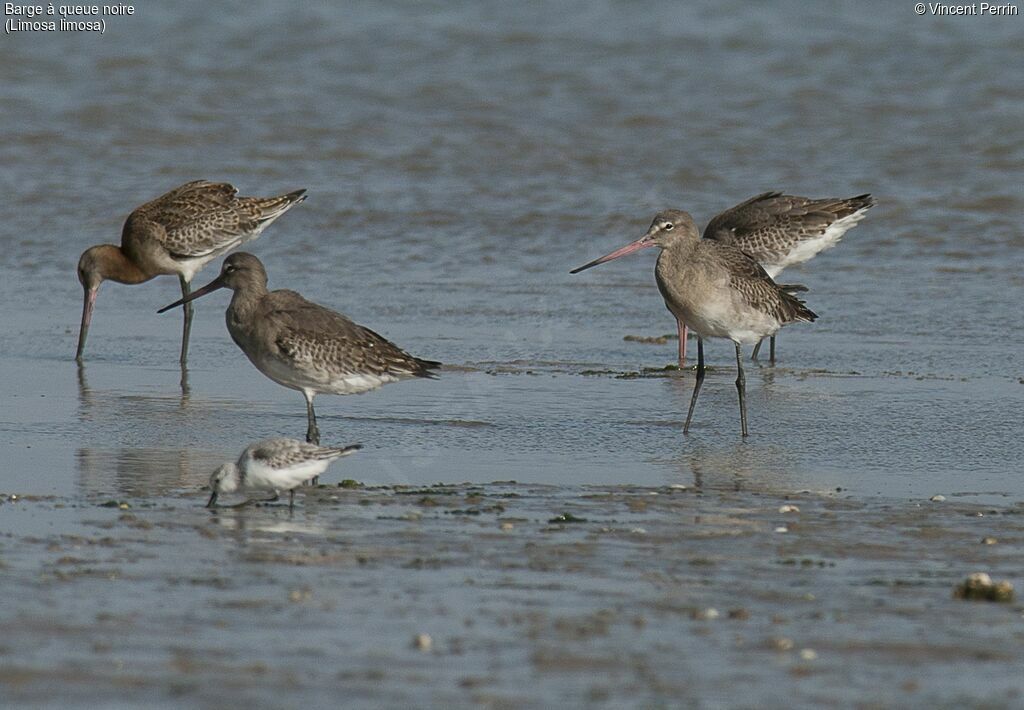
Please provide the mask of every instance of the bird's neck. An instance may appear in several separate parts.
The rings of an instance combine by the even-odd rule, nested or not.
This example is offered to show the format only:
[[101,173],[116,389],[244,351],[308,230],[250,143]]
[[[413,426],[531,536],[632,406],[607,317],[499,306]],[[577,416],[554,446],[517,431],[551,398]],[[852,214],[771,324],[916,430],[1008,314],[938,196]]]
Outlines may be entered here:
[[224,493],[232,493],[245,486],[243,471],[234,463],[224,465],[228,474],[223,477],[217,485],[219,492]]
[[229,327],[233,324],[241,326],[249,322],[255,317],[260,301],[267,293],[266,287],[259,284],[251,284],[244,287],[235,289],[227,313]]
[[144,271],[125,255],[120,247],[112,244],[104,244],[91,248],[100,272],[104,280],[111,280],[125,284],[138,284],[149,280],[155,276]]
[[687,260],[692,255],[693,251],[699,247],[700,237],[696,234],[688,234],[686,235],[681,235],[670,244],[662,249],[658,259],[659,262],[674,263]]

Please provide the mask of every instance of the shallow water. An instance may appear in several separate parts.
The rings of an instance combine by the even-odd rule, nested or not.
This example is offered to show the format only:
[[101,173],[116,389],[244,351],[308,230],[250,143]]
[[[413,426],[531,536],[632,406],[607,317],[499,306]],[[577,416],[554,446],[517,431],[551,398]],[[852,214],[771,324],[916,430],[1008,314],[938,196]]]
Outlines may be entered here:
[[[808,10],[803,3],[582,3],[309,5],[167,2],[109,22],[106,35],[13,33],[0,42],[1,186],[8,202],[0,235],[0,449],[5,455],[0,491],[23,498],[0,506],[1,684],[28,705],[221,704],[229,695],[270,707],[329,703],[341,691],[363,704],[788,706],[1019,703],[1023,630],[1019,608],[952,602],[951,585],[976,568],[1021,584],[1019,510],[1024,492],[1019,450],[1024,393],[1021,237],[1024,91],[1020,17],[919,17],[897,3]],[[361,397],[317,398],[324,441],[366,445],[327,475],[390,488],[301,503],[294,517],[275,507],[208,515],[201,488],[212,468],[257,438],[305,432],[303,399],[263,378],[231,344],[223,324],[224,292],[199,300],[188,372],[177,367],[180,315],[154,311],[178,297],[176,279],[102,287],[83,369],[72,362],[82,301],[74,264],[87,245],[116,239],[128,210],[195,177],[230,180],[246,195],[308,188],[309,198],[247,247],[267,263],[272,288],[293,288],[370,326],[414,353],[449,364],[439,381],[404,382]],[[677,346],[623,340],[675,330],[654,285],[651,252],[570,277],[567,270],[641,235],[658,208],[684,207],[702,224],[717,212],[767,188],[817,196],[873,193],[879,203],[839,246],[783,277],[806,285],[819,321],[782,331],[778,367],[746,366],[751,437],[740,440],[730,344],[708,343],[709,371],[690,436],[680,434],[693,373],[664,371]],[[458,483],[457,498],[522,496],[525,508],[452,516],[407,500],[392,487]],[[621,506],[675,484],[701,493],[624,521]],[[775,509],[800,491],[800,535],[778,538]],[[545,522],[568,506],[593,521],[552,534]],[[690,619],[707,606],[747,609],[750,621]],[[706,550],[697,516],[719,514]],[[430,654],[408,648],[417,632],[436,639]],[[880,537],[896,553],[863,546]],[[814,560],[794,574],[786,559]]]

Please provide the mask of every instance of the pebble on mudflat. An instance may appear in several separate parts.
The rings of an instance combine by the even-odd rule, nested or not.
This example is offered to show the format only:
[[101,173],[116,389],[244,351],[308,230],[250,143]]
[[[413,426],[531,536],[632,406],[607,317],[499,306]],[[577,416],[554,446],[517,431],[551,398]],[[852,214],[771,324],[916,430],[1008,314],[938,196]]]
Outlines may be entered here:
[[954,598],[969,600],[979,600],[1001,602],[1011,602],[1014,598],[1014,590],[1012,584],[1006,580],[994,582],[988,574],[981,572],[971,573],[961,584],[954,589]]

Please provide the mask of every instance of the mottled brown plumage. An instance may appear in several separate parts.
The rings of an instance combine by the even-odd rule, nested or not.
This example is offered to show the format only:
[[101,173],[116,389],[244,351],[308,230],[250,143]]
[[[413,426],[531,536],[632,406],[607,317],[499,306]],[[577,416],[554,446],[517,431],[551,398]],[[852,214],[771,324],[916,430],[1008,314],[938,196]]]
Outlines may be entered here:
[[[197,180],[183,185],[135,209],[124,222],[120,246],[109,244],[97,245],[86,250],[79,260],[78,277],[86,293],[76,360],[81,360],[99,286],[105,279],[127,284],[142,283],[162,274],[178,274],[183,296],[187,296],[193,276],[210,261],[238,246],[257,237],[267,226],[304,198],[305,190],[268,198],[237,196],[237,190],[229,184]],[[186,308],[180,362],[186,363],[192,311],[190,306]]]
[[351,394],[366,392],[388,383],[412,377],[433,377],[431,370],[440,367],[440,363],[414,357],[373,331],[355,323],[341,314],[310,301],[291,290],[267,290],[267,274],[259,258],[244,252],[237,252],[227,258],[217,279],[183,299],[163,308],[162,312],[222,287],[235,291],[226,313],[226,323],[232,339],[263,374],[282,385],[303,392],[307,402],[308,427],[307,440],[317,442],[319,438],[312,398],[318,393]]
[[122,239],[128,236],[136,242],[141,234],[150,237],[174,259],[181,261],[206,257],[208,261],[241,244],[254,238],[265,226],[303,198],[306,190],[273,197],[238,197],[236,188],[229,184],[197,180],[181,186],[133,211],[125,223]]
[[702,239],[690,215],[680,210],[668,210],[657,214],[644,237],[572,271],[577,272],[647,247],[659,247],[661,251],[655,270],[657,284],[667,307],[681,325],[685,323],[698,334],[698,356],[697,379],[684,430],[688,431],[697,397],[704,377],[703,337],[719,337],[731,339],[735,345],[738,373],[736,384],[739,394],[742,435],[747,435],[744,377],[740,349],[740,344],[756,342],[789,323],[813,321],[817,316],[798,299],[776,284],[760,265],[739,248],[713,240]]
[[821,251],[835,245],[843,235],[859,221],[874,203],[870,193],[849,198],[812,199],[775,192],[765,192],[715,216],[704,230],[704,238],[717,240],[738,247],[758,261],[774,279],[785,268],[808,260]]
[[[875,203],[869,193],[849,198],[833,198],[813,199],[776,192],[762,193],[714,217],[704,231],[704,238],[716,240],[739,248],[758,261],[772,278],[777,278],[785,268],[805,262],[824,250],[835,246],[847,231],[856,225]],[[775,336],[771,335],[770,362],[775,363]],[[685,344],[686,328],[684,324],[680,328],[681,337]],[[754,349],[752,358],[756,359],[760,348],[760,341]],[[681,359],[685,357],[685,347],[681,348]]]
[[[686,322],[684,313],[695,319],[708,310],[709,293],[719,292],[717,297],[731,302],[737,314],[747,309],[777,321],[776,330],[783,325],[800,321],[812,321],[817,317],[800,300],[775,283],[763,268],[741,249],[709,240],[687,239],[674,249],[661,251],[656,266],[656,281],[670,311]],[[719,319],[709,316],[704,332],[705,337],[724,337],[740,342],[750,342],[750,337],[737,330],[735,321],[722,324]],[[688,284],[689,279],[695,279],[707,288],[699,294],[697,288]],[[747,318],[757,318],[752,314],[747,314]]]

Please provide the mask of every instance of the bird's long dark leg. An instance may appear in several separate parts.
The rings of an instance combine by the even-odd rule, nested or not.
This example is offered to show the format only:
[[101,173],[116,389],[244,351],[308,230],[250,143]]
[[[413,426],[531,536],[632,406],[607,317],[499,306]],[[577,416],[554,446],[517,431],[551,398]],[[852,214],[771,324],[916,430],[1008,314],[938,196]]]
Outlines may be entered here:
[[776,336],[772,335],[770,338],[770,364],[774,365],[776,361]]
[[741,347],[739,343],[735,343],[736,357],[738,371],[738,375],[736,381],[736,386],[738,391],[741,421],[741,429],[743,438],[748,436],[746,407],[745,398],[745,379],[742,361]]
[[[307,443],[312,443],[316,445],[320,445],[320,436],[313,404],[314,392],[305,389],[304,394],[307,404],[307,409],[308,425],[306,439]],[[315,486],[319,484],[319,476],[314,476],[308,483]]]
[[752,352],[751,359],[754,361],[758,360],[758,357],[762,342],[760,339],[755,346]]
[[684,434],[688,433],[692,417],[700,390],[705,376],[705,368],[702,337],[698,336],[697,340],[698,344],[698,360],[695,384],[686,420],[684,426]]
[[289,511],[292,512],[294,508],[294,496],[295,492],[292,488],[289,492]]
[[307,390],[303,390],[307,405],[307,411],[308,425],[306,437],[306,442],[319,445],[320,441],[320,436],[313,404],[314,392]]
[[682,321],[677,318],[678,336],[678,365],[680,369],[684,369],[686,360],[687,338],[688,332],[687,327]]
[[[192,301],[184,304],[183,308],[184,316],[183,331],[180,358],[180,363],[184,366],[187,362],[187,358],[193,315],[193,306]],[[190,294],[190,284],[183,275],[179,275],[182,297],[185,298]]]
[[190,394],[189,374],[187,364],[183,362],[180,365],[181,374],[180,385],[182,394],[181,405],[184,406],[188,401]]

